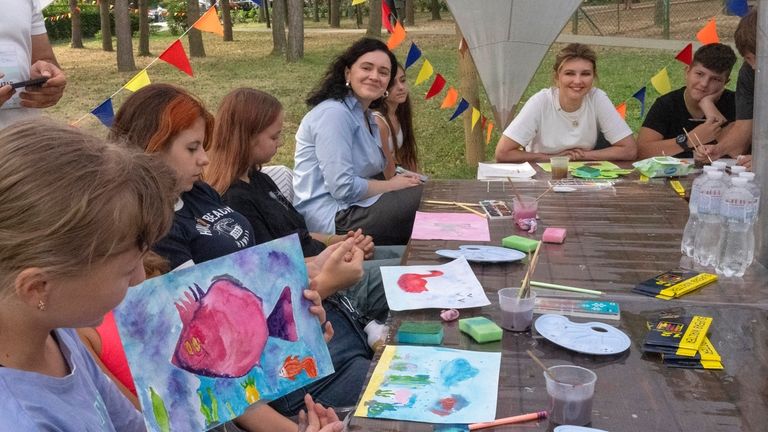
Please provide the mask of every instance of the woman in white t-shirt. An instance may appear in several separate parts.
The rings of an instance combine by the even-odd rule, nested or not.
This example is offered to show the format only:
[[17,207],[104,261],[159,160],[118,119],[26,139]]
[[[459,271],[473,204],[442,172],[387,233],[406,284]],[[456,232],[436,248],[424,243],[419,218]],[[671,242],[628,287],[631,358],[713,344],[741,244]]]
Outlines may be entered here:
[[[595,52],[585,44],[571,43],[558,53],[554,66],[554,86],[540,91],[530,98],[504,132],[497,145],[495,156],[498,162],[546,161],[553,155],[569,156],[571,160],[632,160],[636,158],[637,148],[631,130],[616,110],[613,104],[602,90],[592,86],[597,74]],[[595,149],[600,134],[611,144],[608,148]]]

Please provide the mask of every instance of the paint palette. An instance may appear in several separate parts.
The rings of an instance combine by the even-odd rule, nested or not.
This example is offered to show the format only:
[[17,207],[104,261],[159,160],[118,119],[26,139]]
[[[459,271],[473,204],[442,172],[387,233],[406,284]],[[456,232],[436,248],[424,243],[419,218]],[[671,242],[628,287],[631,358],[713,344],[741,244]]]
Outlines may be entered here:
[[554,428],[554,432],[606,432],[608,431],[588,427],[568,425],[562,425]]
[[534,326],[537,332],[552,343],[577,352],[596,355],[609,355],[621,353],[630,348],[631,342],[627,335],[613,326],[598,322],[576,323],[561,315],[548,314],[540,316],[535,322]]
[[479,245],[462,245],[456,250],[451,250],[445,249],[437,250],[435,253],[441,256],[454,259],[463,256],[467,261],[474,262],[492,263],[505,262],[511,262],[520,260],[526,257],[526,254],[517,250],[495,246]]

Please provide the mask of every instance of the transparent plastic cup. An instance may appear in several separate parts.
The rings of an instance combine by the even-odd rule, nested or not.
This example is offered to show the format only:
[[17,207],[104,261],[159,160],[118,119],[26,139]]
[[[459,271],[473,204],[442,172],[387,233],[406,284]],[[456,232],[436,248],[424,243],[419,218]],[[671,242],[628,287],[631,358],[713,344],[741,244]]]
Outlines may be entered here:
[[520,200],[515,196],[512,201],[514,216],[514,221],[517,226],[519,221],[522,219],[536,219],[538,208],[538,204],[535,197],[521,196]]
[[504,288],[498,291],[500,305],[502,317],[501,322],[501,327],[507,330],[518,332],[522,332],[527,331],[531,327],[535,302],[535,293],[530,290],[530,296],[526,298],[518,299],[519,288]]
[[563,179],[567,178],[569,173],[568,166],[570,160],[568,156],[555,156],[550,158],[551,172],[551,176],[552,180],[556,180]]
[[548,368],[554,379],[545,372],[546,387],[550,400],[549,417],[552,423],[563,425],[574,425],[581,426],[589,424],[591,420],[594,390],[597,377],[595,373],[588,369],[582,367],[569,365],[561,365]]

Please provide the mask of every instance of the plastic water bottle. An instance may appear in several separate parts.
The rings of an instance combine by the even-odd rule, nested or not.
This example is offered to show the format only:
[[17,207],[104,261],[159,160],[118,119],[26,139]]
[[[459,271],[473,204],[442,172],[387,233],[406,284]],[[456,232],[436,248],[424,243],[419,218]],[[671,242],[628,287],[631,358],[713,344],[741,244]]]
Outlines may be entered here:
[[700,219],[698,214],[698,210],[697,206],[701,185],[707,177],[706,176],[706,172],[716,170],[716,168],[709,165],[703,168],[704,173],[695,179],[692,185],[689,203],[689,218],[684,229],[682,242],[681,243],[681,251],[685,256],[693,257],[694,251],[694,241],[698,232]]
[[694,243],[694,261],[703,266],[716,265],[719,254],[723,218],[720,214],[721,197],[725,188],[722,178],[724,171],[715,170],[706,172],[706,177],[702,184],[697,201],[697,209],[700,220],[697,234]]
[[754,230],[754,225],[756,221],[758,212],[761,192],[759,187],[754,182],[755,174],[752,172],[739,172],[739,177],[745,178],[749,181],[746,186],[752,195],[753,199],[752,204],[747,210],[748,217],[750,218],[751,222],[749,226],[748,239],[750,246],[748,249],[747,264],[751,264],[754,258],[755,239]]
[[[741,277],[750,263],[748,259],[750,244],[748,239],[751,222],[748,208],[752,206],[753,199],[752,195],[746,187],[748,180],[742,177],[734,177],[732,181],[732,185],[723,195],[721,201],[721,214],[724,218],[725,228],[722,234],[721,247],[716,267],[716,272],[727,277],[735,276]],[[751,242],[753,247],[755,243]]]
[[729,176],[726,171],[727,165],[727,163],[723,161],[718,160],[711,163],[712,168],[713,167],[717,170],[721,171],[724,173],[722,179],[722,180],[725,185],[726,189],[731,186],[730,185],[730,180]]
[[746,167],[738,165],[734,165],[730,167],[731,177],[735,177],[739,176],[742,172],[746,172]]

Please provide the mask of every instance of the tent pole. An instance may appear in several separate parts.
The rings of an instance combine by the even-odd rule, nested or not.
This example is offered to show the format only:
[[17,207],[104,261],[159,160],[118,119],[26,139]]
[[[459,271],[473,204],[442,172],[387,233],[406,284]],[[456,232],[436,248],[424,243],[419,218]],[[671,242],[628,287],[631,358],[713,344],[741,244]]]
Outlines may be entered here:
[[764,266],[768,268],[768,121],[762,121],[768,117],[768,74],[764,73],[768,70],[768,0],[758,0],[758,15],[756,41],[757,41],[755,90],[752,141],[752,150],[753,158],[752,169],[756,174],[756,181],[761,191],[761,203],[755,228],[756,238],[755,259]]

